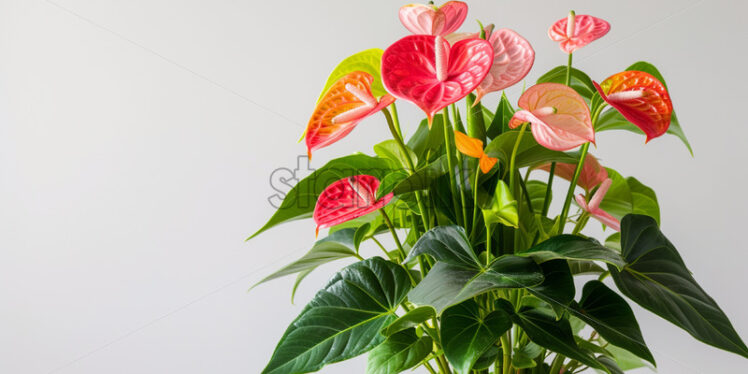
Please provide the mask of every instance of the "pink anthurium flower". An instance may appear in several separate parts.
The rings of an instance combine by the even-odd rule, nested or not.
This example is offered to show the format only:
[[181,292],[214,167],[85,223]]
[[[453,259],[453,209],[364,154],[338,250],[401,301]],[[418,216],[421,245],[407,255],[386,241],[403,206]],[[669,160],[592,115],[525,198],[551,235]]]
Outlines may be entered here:
[[[512,30],[504,28],[495,30],[493,25],[489,25],[484,28],[487,41],[491,44],[494,54],[493,63],[489,73],[476,89],[476,98],[475,103],[479,102],[483,96],[489,93],[505,89],[521,81],[530,71],[534,63],[535,53],[529,42],[517,33]],[[466,39],[479,37],[479,33],[463,33],[461,34],[452,34],[445,37],[451,44]]]
[[384,53],[382,59],[382,77],[385,88],[396,97],[413,102],[426,112],[430,124],[434,114],[449,105],[465,97],[481,83],[490,70],[493,60],[493,49],[487,41],[480,39],[470,39],[459,41],[452,46],[441,36],[419,35],[411,35],[403,38],[391,45]]
[[368,175],[358,175],[341,179],[328,186],[319,196],[312,216],[317,224],[317,229],[330,227],[362,216],[375,211],[383,207],[393,199],[393,192],[376,201],[376,192],[381,182],[375,177]]
[[400,7],[399,16],[402,24],[410,31],[414,34],[421,35],[437,35],[444,36],[457,30],[462,24],[467,16],[468,8],[466,3],[459,1],[448,1],[438,8],[432,5],[418,4],[411,4]]
[[613,75],[599,84],[593,81],[598,92],[605,101],[619,111],[625,118],[638,127],[646,134],[646,142],[662,135],[668,130],[673,110],[672,102],[664,85],[653,76],[645,72],[637,71],[625,71]]
[[517,111],[509,122],[509,128],[515,128],[526,122],[530,122],[533,135],[537,142],[548,149],[563,151],[572,149],[587,142],[595,142],[594,131],[591,121],[589,109],[583,98],[573,89],[563,84],[551,83],[542,83],[531,87],[523,93],[519,100],[518,104],[523,110]]
[[[608,178],[608,172],[599,162],[597,158],[588,153],[586,156],[581,173],[577,181],[577,185],[583,188],[588,192]],[[557,163],[554,170],[554,174],[567,180],[571,181],[578,165],[570,163]],[[550,171],[550,164],[546,164],[539,167],[541,170]]]
[[599,206],[612,183],[612,179],[609,178],[602,182],[602,183],[598,189],[594,194],[588,203],[585,199],[584,195],[580,194],[575,197],[577,204],[586,212],[605,225],[610,227],[616,231],[620,231],[620,222],[615,218],[600,208]]
[[605,20],[588,15],[576,15],[572,10],[567,17],[559,20],[552,25],[548,31],[548,35],[552,40],[560,43],[560,49],[566,53],[572,53],[576,50],[600,38],[609,32],[610,28],[610,24]]
[[309,121],[305,135],[309,158],[311,159],[312,151],[329,145],[339,140],[351,132],[361,120],[381,110],[395,101],[394,97],[387,95],[382,96],[379,100],[372,96],[371,89],[373,78],[368,72],[355,71],[345,75],[335,82],[319,101]]

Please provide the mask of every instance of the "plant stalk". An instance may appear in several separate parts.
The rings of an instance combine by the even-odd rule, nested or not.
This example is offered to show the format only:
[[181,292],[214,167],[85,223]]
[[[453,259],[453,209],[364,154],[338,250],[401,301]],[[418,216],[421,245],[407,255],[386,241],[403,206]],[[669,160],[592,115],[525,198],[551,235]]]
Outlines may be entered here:
[[463,226],[462,217],[458,212],[460,211],[457,199],[457,190],[455,177],[454,160],[454,148],[450,139],[450,134],[451,126],[449,123],[449,114],[448,109],[446,106],[443,111],[443,123],[445,147],[445,151],[447,155],[448,170],[452,199],[456,221],[459,225]]
[[561,234],[563,233],[566,221],[577,182],[583,168],[585,159],[590,145],[592,143],[586,142],[582,147],[580,157],[568,190],[560,217],[560,225],[559,229]]

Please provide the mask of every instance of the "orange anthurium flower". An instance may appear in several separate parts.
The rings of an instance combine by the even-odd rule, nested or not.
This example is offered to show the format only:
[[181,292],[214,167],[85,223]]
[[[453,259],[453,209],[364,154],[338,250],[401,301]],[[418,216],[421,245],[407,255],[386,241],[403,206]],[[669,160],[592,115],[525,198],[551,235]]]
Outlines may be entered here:
[[609,32],[610,28],[610,24],[606,21],[602,19],[588,15],[576,15],[572,10],[567,17],[559,20],[552,25],[548,31],[549,37],[554,41],[559,42],[560,49],[566,53],[572,53],[576,50],[585,46],[595,40],[600,38]]
[[484,151],[483,147],[483,143],[480,139],[473,138],[459,131],[455,131],[455,141],[457,149],[462,153],[470,157],[477,158],[479,159],[479,165],[481,170],[484,174],[490,172],[493,166],[497,163],[498,159],[487,155]]
[[319,101],[309,121],[305,135],[309,158],[311,158],[312,151],[329,145],[339,140],[351,132],[361,120],[381,110],[393,102],[395,98],[389,95],[384,95],[378,100],[372,96],[371,89],[373,78],[368,72],[355,71],[345,75],[335,82]]
[[672,102],[664,85],[653,76],[645,72],[637,71],[625,71],[613,75],[599,84],[593,81],[598,92],[605,101],[619,111],[625,118],[638,127],[647,135],[647,142],[664,134],[669,127],[673,110]]
[[[586,156],[581,173],[577,181],[577,185],[583,188],[588,192],[608,178],[607,170],[600,164],[597,158],[588,153]],[[570,163],[557,163],[554,170],[554,174],[567,180],[571,181],[578,165]],[[550,171],[550,164],[546,164],[539,167],[540,170]]]
[[403,25],[414,34],[419,35],[439,35],[444,36],[457,30],[463,24],[468,12],[468,7],[466,3],[459,1],[448,1],[439,7],[423,4],[411,4],[401,7],[399,13],[399,17]]

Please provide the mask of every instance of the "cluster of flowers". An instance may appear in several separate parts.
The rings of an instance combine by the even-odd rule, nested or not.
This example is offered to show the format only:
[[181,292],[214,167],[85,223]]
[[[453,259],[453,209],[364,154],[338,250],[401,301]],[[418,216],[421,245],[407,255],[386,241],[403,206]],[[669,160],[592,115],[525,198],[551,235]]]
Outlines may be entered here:
[[[363,71],[352,71],[338,78],[321,97],[308,124],[305,136],[309,157],[313,151],[332,144],[349,134],[359,122],[385,108],[399,99],[414,103],[425,112],[430,124],[437,112],[475,92],[477,103],[487,94],[505,89],[518,83],[528,74],[534,63],[535,53],[529,42],[513,30],[485,27],[478,33],[455,33],[467,17],[467,5],[459,1],[450,1],[439,7],[420,4],[406,5],[400,9],[400,21],[413,34],[400,39],[386,49],[381,60],[381,79],[387,93],[378,97],[372,94],[373,75]],[[521,109],[514,114],[509,124],[510,129],[528,125],[537,143],[551,150],[566,151],[595,141],[594,121],[601,109],[591,113],[590,107],[576,91],[567,85],[556,83],[541,83],[528,88],[519,98],[518,105]],[[624,71],[613,75],[599,83],[593,82],[601,98],[644,132],[648,141],[664,134],[669,127],[673,108],[666,88],[657,78],[643,71]],[[320,195],[314,213],[314,218],[319,228],[329,227],[370,213],[386,205],[393,198],[392,193],[376,200],[375,193],[381,181],[372,176],[360,175],[346,178],[332,184]],[[607,21],[588,15],[571,14],[555,22],[548,30],[549,37],[559,43],[562,52],[570,54],[606,34],[611,27]],[[619,230],[619,221],[598,207],[611,183],[606,171],[593,156],[587,154],[578,184],[588,191],[600,186],[588,202],[582,194],[575,198],[582,209],[611,228]],[[456,130],[455,141],[458,150],[465,155],[479,159],[482,172],[487,174],[498,161],[484,153],[483,142]],[[571,181],[576,164],[557,164],[554,173]]]

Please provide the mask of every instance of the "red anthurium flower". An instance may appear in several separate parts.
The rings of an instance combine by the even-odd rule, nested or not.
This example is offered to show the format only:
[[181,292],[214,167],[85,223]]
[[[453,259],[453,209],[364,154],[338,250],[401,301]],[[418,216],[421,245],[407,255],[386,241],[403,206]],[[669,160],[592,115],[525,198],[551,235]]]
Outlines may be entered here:
[[[514,31],[506,28],[495,30],[493,25],[485,26],[486,39],[493,48],[494,56],[492,65],[489,73],[476,89],[476,104],[486,94],[507,88],[519,82],[528,74],[534,63],[535,53],[529,42]],[[479,33],[463,33],[446,36],[447,40],[451,43],[470,38],[479,38]]]
[[487,41],[479,39],[469,39],[460,41],[451,46],[442,36],[412,35],[403,38],[391,45],[384,53],[382,59],[382,77],[385,88],[397,97],[413,102],[426,112],[430,123],[435,113],[447,106],[465,97],[481,83],[488,73],[493,61],[493,49]]
[[579,206],[593,217],[605,225],[610,227],[617,231],[620,231],[620,222],[615,218],[600,208],[599,206],[612,183],[612,179],[608,179],[604,180],[598,189],[594,194],[588,203],[586,202],[583,193],[575,196],[576,201]]
[[376,191],[381,182],[375,177],[368,175],[358,175],[341,179],[331,184],[320,194],[314,210],[313,217],[317,225],[317,229],[329,227],[357,218],[380,209],[390,202],[393,197],[393,192],[376,201]]
[[[587,153],[581,173],[576,183],[588,192],[608,178],[607,170],[599,163],[598,159],[590,154]],[[571,181],[578,165],[569,163],[557,163],[554,170],[554,174],[567,180]],[[550,171],[550,164],[545,164],[539,168],[546,171]]]
[[468,7],[466,3],[459,1],[449,1],[439,7],[434,7],[433,5],[417,4],[411,4],[401,7],[399,13],[399,17],[403,25],[414,34],[421,35],[439,35],[444,36],[457,30],[463,23],[467,15]]
[[498,159],[487,155],[484,151],[483,146],[483,142],[479,139],[473,138],[459,131],[455,131],[455,141],[457,149],[462,153],[470,157],[477,158],[479,159],[479,167],[484,174],[489,172],[496,163],[497,163]]
[[311,158],[312,151],[329,145],[339,140],[351,132],[361,120],[379,111],[396,100],[391,95],[384,95],[379,101],[371,95],[372,76],[366,72],[354,71],[338,79],[323,96],[317,105],[309,121],[305,135],[309,158]]
[[652,139],[663,135],[669,127],[673,110],[672,102],[664,85],[653,76],[645,72],[637,71],[625,71],[613,75],[599,84],[593,82],[598,92],[605,101],[616,109],[627,119],[642,130],[647,136],[646,142]]
[[610,29],[610,25],[607,21],[588,15],[576,15],[572,10],[568,17],[557,21],[549,28],[548,33],[551,39],[560,43],[560,49],[566,53],[572,53],[576,50],[607,34]]
[[523,109],[515,113],[509,124],[509,128],[515,128],[526,122],[531,123],[533,136],[539,144],[549,149],[563,151],[572,149],[587,142],[594,142],[594,130],[592,125],[588,106],[582,97],[573,89],[563,84],[551,83],[541,83],[530,88],[522,94],[517,105]]

